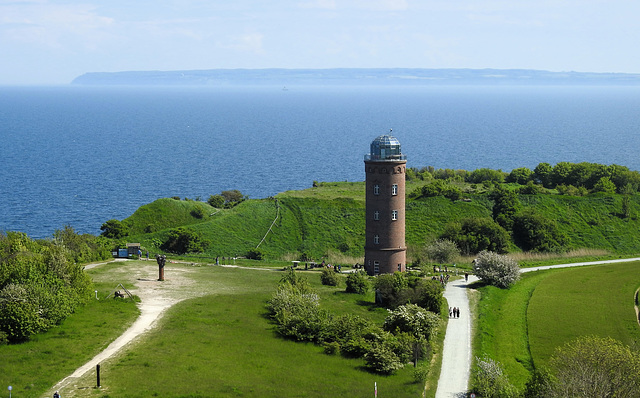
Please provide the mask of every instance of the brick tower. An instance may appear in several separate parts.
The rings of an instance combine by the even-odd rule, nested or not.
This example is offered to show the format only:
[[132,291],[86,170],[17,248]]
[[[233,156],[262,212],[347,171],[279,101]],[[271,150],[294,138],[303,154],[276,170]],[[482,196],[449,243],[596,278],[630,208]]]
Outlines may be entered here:
[[370,275],[376,275],[382,273],[404,272],[406,268],[405,221],[405,192],[406,158],[401,152],[401,146],[398,140],[389,134],[377,137],[370,145],[370,153],[365,156],[366,192],[365,268],[366,272]]

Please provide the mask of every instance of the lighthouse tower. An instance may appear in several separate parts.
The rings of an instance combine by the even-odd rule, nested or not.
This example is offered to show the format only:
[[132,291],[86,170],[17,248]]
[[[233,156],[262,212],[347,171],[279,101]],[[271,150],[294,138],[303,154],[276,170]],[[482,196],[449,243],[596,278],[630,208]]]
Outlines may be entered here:
[[366,191],[366,220],[365,243],[365,270],[370,275],[375,275],[383,273],[404,272],[406,268],[405,219],[405,192],[406,158],[402,153],[400,142],[390,134],[378,136],[370,145],[370,153],[365,155]]

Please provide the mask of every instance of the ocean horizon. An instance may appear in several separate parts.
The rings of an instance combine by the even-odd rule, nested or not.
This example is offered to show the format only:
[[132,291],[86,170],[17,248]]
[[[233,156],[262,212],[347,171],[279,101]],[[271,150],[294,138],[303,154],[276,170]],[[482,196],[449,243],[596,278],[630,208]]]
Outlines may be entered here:
[[519,167],[533,168],[543,161],[553,165],[560,161],[617,164],[639,171],[640,123],[640,87],[524,86],[339,87],[185,87],[97,87],[55,86],[47,87],[0,87],[0,166],[0,231],[23,231],[33,238],[47,238],[68,224],[81,233],[98,234],[105,220],[126,218],[141,206],[163,197],[177,196],[203,200],[224,190],[237,189],[251,198],[265,198],[287,190],[311,188],[313,181],[364,181],[364,158],[374,137],[390,133],[399,139],[409,167],[432,167],[472,170],[484,167],[506,171]]

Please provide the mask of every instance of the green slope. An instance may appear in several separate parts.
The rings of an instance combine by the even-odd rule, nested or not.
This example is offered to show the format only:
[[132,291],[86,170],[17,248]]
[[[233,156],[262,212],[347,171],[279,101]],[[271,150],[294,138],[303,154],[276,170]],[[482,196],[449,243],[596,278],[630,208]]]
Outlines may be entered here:
[[[364,183],[346,183],[321,183],[316,187],[299,191],[290,191],[279,194],[274,198],[247,200],[232,209],[214,209],[204,202],[160,199],[141,208],[125,221],[134,233],[127,239],[140,242],[154,252],[171,229],[181,226],[198,231],[209,244],[204,255],[209,257],[242,255],[258,246],[268,258],[275,259],[291,253],[298,257],[303,252],[316,259],[332,250],[356,257],[363,255],[365,218]],[[532,207],[547,218],[554,220],[569,238],[568,249],[586,248],[603,249],[620,255],[640,252],[640,223],[637,216],[640,212],[640,195],[631,196],[631,217],[621,218],[622,194],[600,194],[578,197],[548,194],[518,196],[523,208]],[[439,237],[447,223],[469,217],[491,217],[492,201],[484,194],[471,194],[463,201],[452,201],[442,197],[407,199],[406,236],[407,246],[416,248],[423,246],[427,240]],[[193,209],[201,208],[205,216],[200,219],[193,216]]]

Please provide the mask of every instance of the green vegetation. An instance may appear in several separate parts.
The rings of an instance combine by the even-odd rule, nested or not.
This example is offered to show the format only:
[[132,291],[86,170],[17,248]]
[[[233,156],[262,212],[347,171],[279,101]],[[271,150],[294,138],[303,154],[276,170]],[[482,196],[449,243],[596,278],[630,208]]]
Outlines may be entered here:
[[[541,164],[533,171],[524,168],[516,169],[509,174],[496,170],[482,169],[473,171],[426,168],[421,170],[411,169],[407,172],[406,235],[409,263],[418,264],[429,259],[423,248],[436,240],[445,238],[453,241],[464,255],[472,255],[482,250],[516,253],[526,251],[561,253],[584,248],[597,249],[614,254],[631,254],[640,251],[640,237],[635,232],[639,227],[640,194],[636,191],[640,181],[640,174],[620,166],[608,166],[586,163],[575,164],[562,162],[555,166]],[[106,236],[127,236],[113,242],[115,246],[125,242],[139,242],[153,252],[162,252],[174,230],[181,228],[191,231],[200,239],[190,254],[202,259],[220,257],[249,257],[272,261],[320,261],[324,259],[336,264],[349,265],[362,262],[364,239],[364,182],[314,182],[314,187],[305,190],[284,192],[273,198],[249,200],[237,190],[211,196],[208,203],[192,200],[161,199],[140,208],[130,217],[120,222],[109,220],[104,226]],[[603,177],[615,186],[616,193],[605,187]]]
[[[94,278],[93,288],[97,291],[98,301],[92,291],[93,298],[84,305],[78,306],[72,314],[62,322],[43,333],[35,335],[27,342],[0,346],[0,381],[0,385],[13,387],[13,396],[28,397],[40,397],[57,382],[74,372],[78,368],[104,349],[112,341],[124,332],[140,313],[133,300],[115,300],[107,297],[113,290],[115,284]],[[100,274],[116,266],[115,265],[101,266]],[[95,275],[93,270],[89,270],[90,274]]]
[[29,339],[32,335],[47,330],[60,323],[74,312],[76,308],[89,299],[91,292],[91,282],[77,261],[103,258],[112,256],[105,248],[106,239],[88,235],[77,235],[70,226],[61,231],[56,231],[54,241],[32,241],[24,233],[12,232],[0,235],[0,344],[21,342]]
[[478,305],[477,330],[474,342],[474,352],[480,357],[487,357],[500,363],[510,382],[522,391],[536,370],[544,371],[557,348],[573,341],[578,337],[592,335],[612,338],[632,347],[640,340],[640,330],[633,307],[633,296],[640,283],[638,276],[639,262],[543,271],[523,274],[521,280],[508,289],[501,289],[488,285],[479,287],[481,298]]

